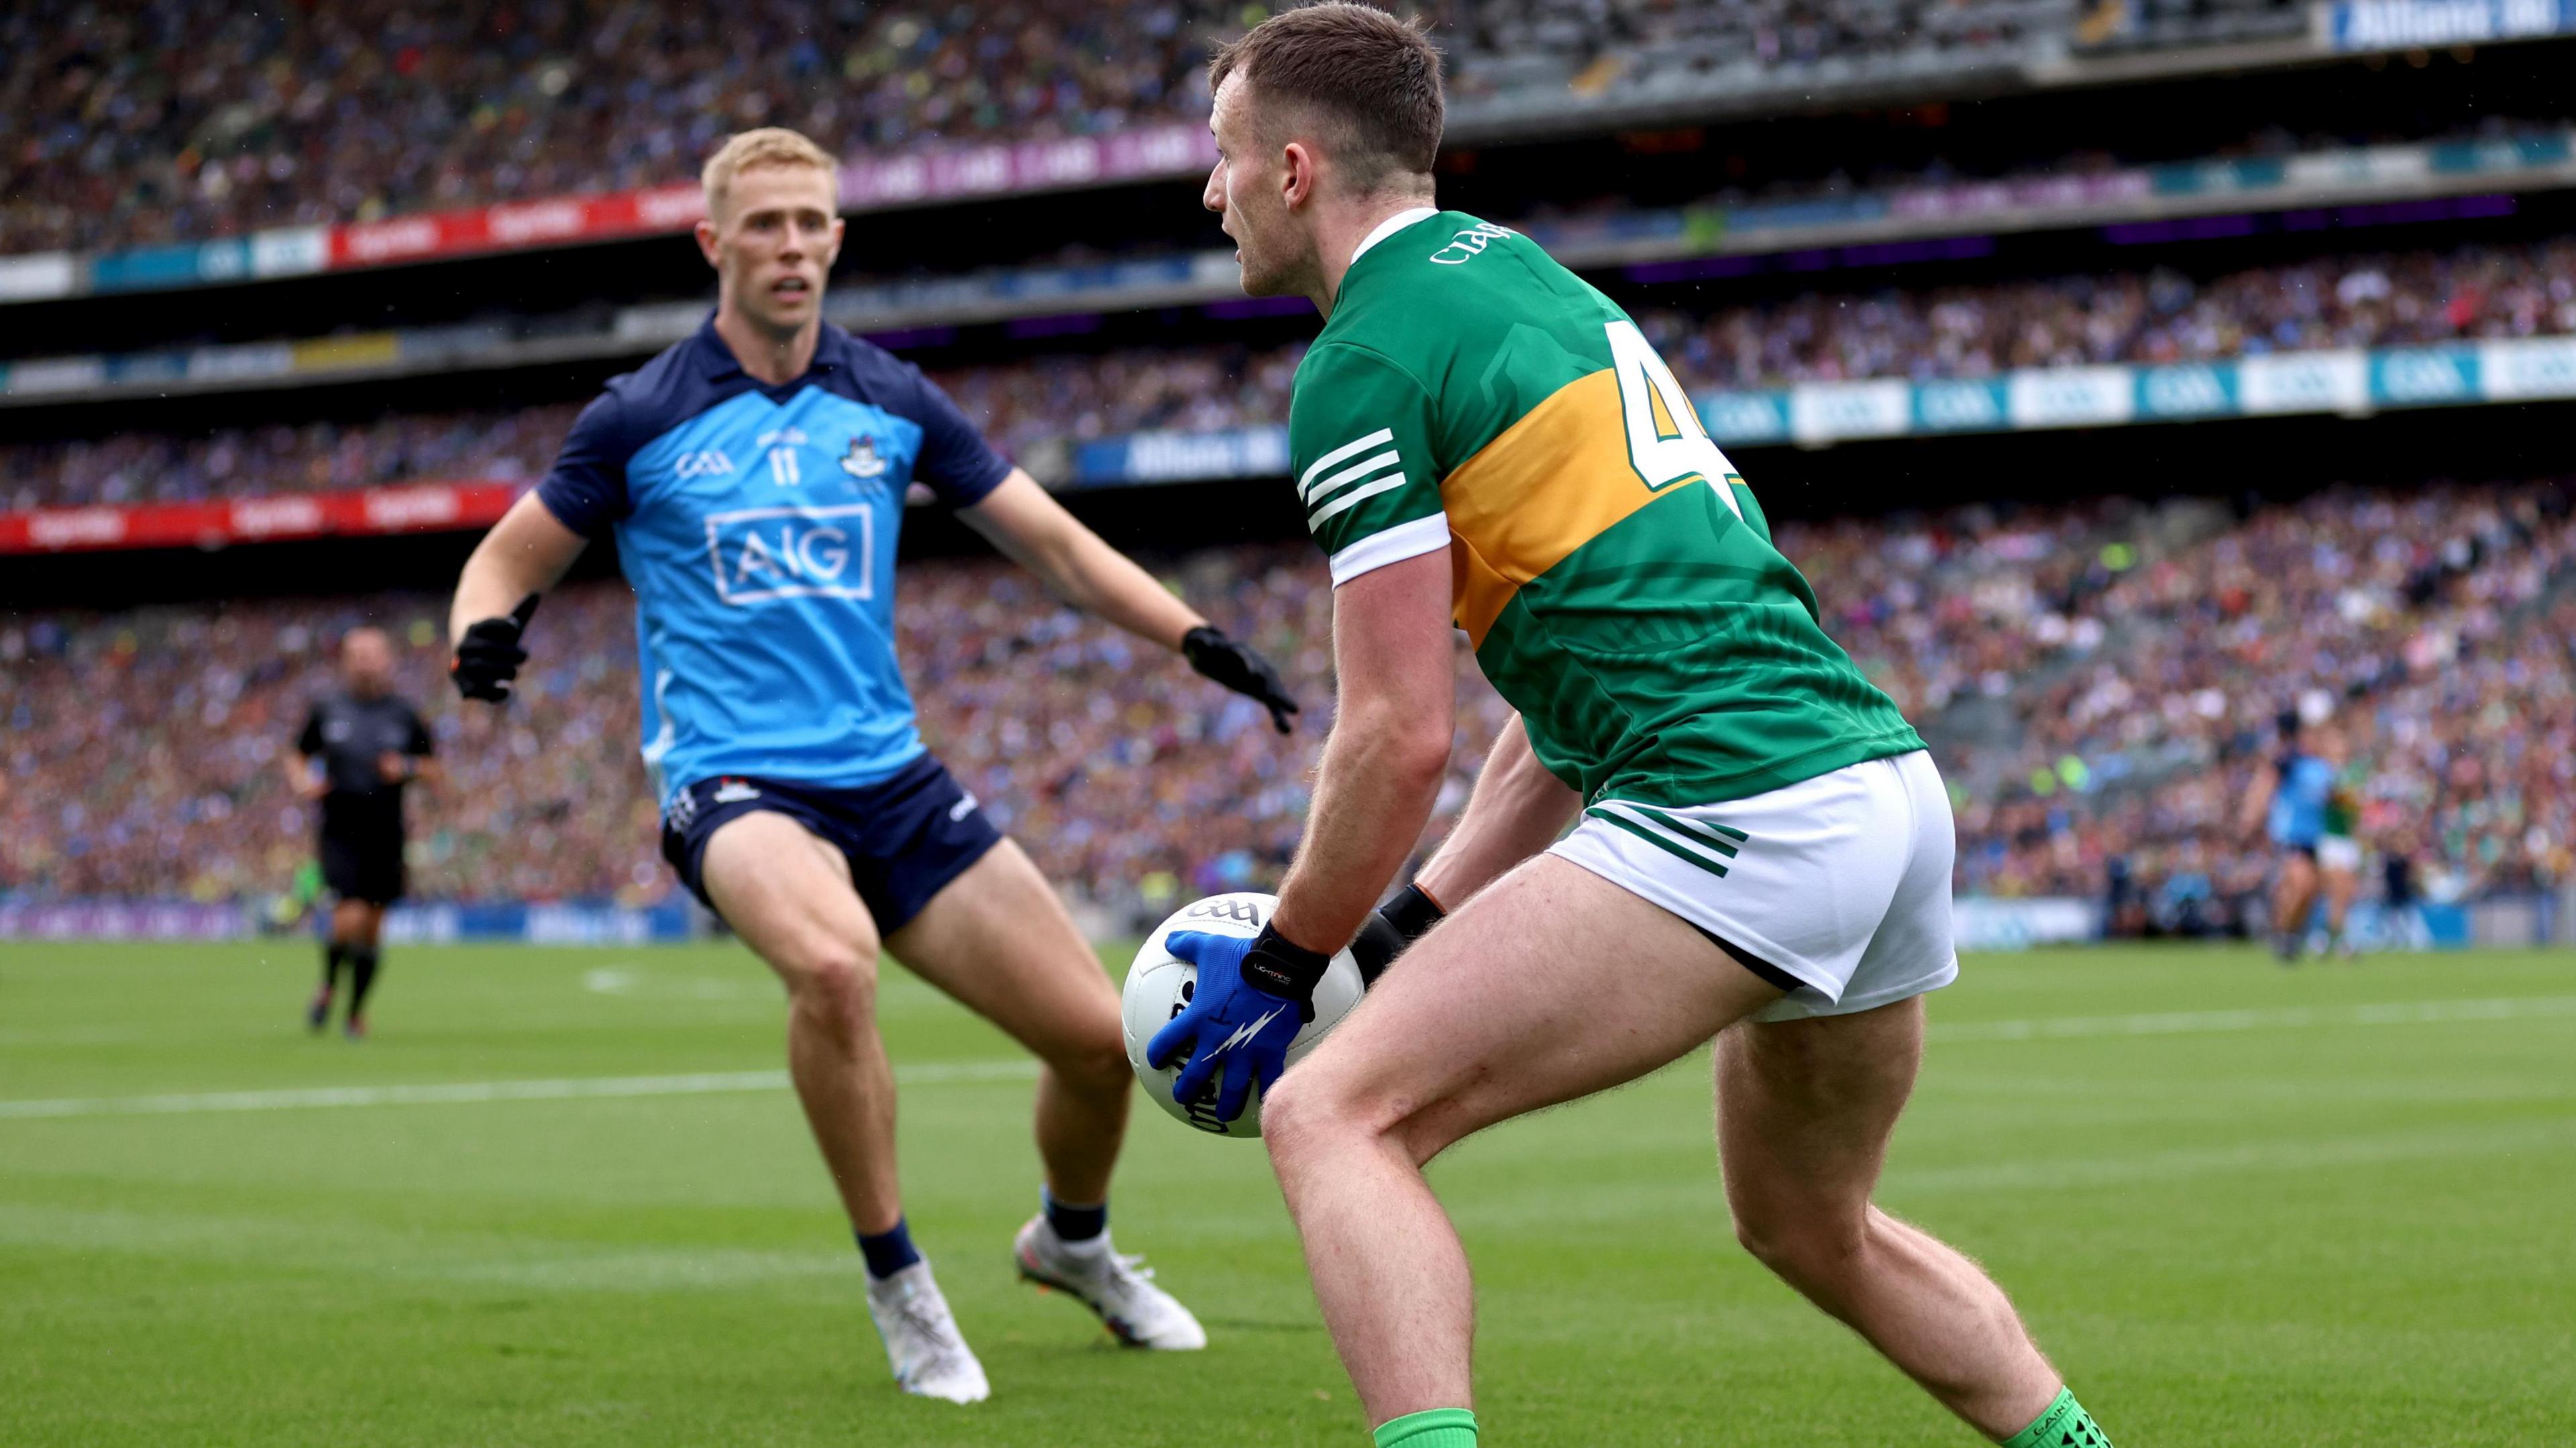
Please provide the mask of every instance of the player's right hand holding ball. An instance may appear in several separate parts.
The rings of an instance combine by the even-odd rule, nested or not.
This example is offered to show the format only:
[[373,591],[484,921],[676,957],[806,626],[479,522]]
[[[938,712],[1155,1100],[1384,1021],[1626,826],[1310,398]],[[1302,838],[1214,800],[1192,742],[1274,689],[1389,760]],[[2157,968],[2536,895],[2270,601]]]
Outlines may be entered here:
[[521,635],[540,602],[540,594],[530,593],[505,617],[488,618],[470,625],[458,642],[450,666],[451,677],[463,698],[484,700],[497,704],[506,702],[519,667],[530,656],[521,645]]
[[1256,1091],[1265,1091],[1284,1074],[1288,1049],[1313,1013],[1313,994],[1331,959],[1290,943],[1267,925],[1254,939],[1202,932],[1174,932],[1164,942],[1172,955],[1199,968],[1189,1004],[1147,1043],[1147,1064],[1159,1071],[1186,1052],[1188,1058],[1172,1084],[1174,1101],[1195,1101],[1211,1080],[1221,1080],[1214,1109],[1217,1121],[1230,1123],[1241,1117]]

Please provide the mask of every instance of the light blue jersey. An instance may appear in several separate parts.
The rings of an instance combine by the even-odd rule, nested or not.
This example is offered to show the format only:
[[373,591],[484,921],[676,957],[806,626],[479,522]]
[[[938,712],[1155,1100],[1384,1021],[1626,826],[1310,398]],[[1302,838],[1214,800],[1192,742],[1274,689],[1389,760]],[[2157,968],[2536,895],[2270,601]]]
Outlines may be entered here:
[[751,776],[847,789],[884,779],[924,753],[895,653],[893,570],[906,490],[918,480],[951,508],[979,502],[1011,471],[949,400],[915,368],[827,323],[808,373],[785,386],[767,387],[744,373],[710,323],[633,374],[617,377],[577,421],[537,495],[559,521],[588,537],[613,531],[622,569],[636,595],[644,757],[665,803],[693,782],[717,776]]
[[2279,778],[2270,806],[2268,825],[2270,837],[2276,845],[2314,847],[2325,831],[2327,805],[2335,777],[2334,767],[2315,755],[2294,752],[2278,762]]

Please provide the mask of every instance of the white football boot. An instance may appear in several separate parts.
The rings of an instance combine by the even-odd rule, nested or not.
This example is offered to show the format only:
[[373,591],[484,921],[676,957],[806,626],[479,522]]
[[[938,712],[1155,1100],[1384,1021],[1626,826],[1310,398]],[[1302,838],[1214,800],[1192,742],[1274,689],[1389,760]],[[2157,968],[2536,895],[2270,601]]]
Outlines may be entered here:
[[1089,1307],[1126,1346],[1186,1352],[1205,1348],[1207,1340],[1203,1327],[1185,1306],[1152,1282],[1153,1272],[1139,1256],[1116,1254],[1106,1233],[1083,1243],[1066,1243],[1041,1214],[1022,1227],[1015,1240],[1014,1255],[1020,1277],[1043,1288],[1062,1291]]
[[989,1396],[989,1384],[979,1361],[966,1344],[925,1259],[880,1280],[868,1281],[867,1306],[886,1348],[893,1375],[902,1391],[963,1404],[981,1401]]

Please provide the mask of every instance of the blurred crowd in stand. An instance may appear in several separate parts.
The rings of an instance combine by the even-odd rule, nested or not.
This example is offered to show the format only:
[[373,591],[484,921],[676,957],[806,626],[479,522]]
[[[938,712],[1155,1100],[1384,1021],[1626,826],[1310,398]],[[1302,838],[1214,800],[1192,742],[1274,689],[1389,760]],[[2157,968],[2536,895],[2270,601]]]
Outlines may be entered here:
[[[2359,832],[2374,861],[2401,860],[2434,899],[2565,881],[2576,837],[2576,543],[2565,490],[2546,485],[2331,492],[2238,515],[2215,503],[2093,504],[1779,526],[1778,542],[1813,580],[1827,625],[1932,737],[1959,806],[1961,888],[1995,895],[2119,893],[2141,930],[2243,929],[2275,853],[2239,814],[2251,783],[2280,754],[2282,713],[2335,722],[2364,766]],[[311,697],[331,687],[331,642],[358,621],[389,627],[403,652],[403,690],[429,717],[450,778],[414,799],[416,892],[444,898],[664,898],[673,887],[657,856],[655,807],[638,760],[630,604],[615,582],[564,588],[537,617],[521,700],[505,713],[459,706],[443,679],[439,600],[417,596],[11,616],[0,628],[0,758],[14,786],[0,801],[0,890],[29,897],[114,895],[252,899],[283,888],[309,850],[312,819],[285,791],[278,766]],[[1307,545],[1214,548],[1161,561],[1159,570],[1221,625],[1265,649],[1309,708],[1295,736],[1279,738],[1258,708],[1199,679],[1172,657],[1069,612],[999,561],[925,560],[904,568],[898,638],[929,742],[1054,878],[1109,906],[1149,910],[1185,895],[1276,881],[1301,828],[1315,753],[1330,718],[1329,580]],[[1433,832],[1455,813],[1506,710],[1461,652],[1458,752]]]
[[727,133],[759,125],[796,126],[849,157],[932,144],[1086,135],[1205,115],[1204,63],[1212,38],[1240,27],[1241,7],[1207,0],[886,4],[857,0],[742,0],[716,8],[652,0],[475,0],[435,7],[381,0],[255,8],[169,0],[106,6],[83,0],[31,0],[0,17],[0,253],[135,245],[686,181]]
[[2327,722],[2348,741],[2360,773],[2358,839],[2384,865],[2397,860],[2434,899],[2558,885],[2576,864],[2576,531],[2563,485],[2502,488],[2433,487],[2396,492],[2334,491],[2228,523],[2168,517],[2178,538],[2108,537],[2070,580],[2063,572],[2035,589],[2029,615],[2064,640],[2014,681],[2010,725],[1980,764],[1997,787],[1976,794],[1961,812],[1963,887],[1998,894],[2092,894],[2114,882],[2143,909],[2142,928],[2241,928],[2276,851],[2244,826],[2241,804],[2287,747]]
[[[2576,334],[2576,239],[2507,246],[2356,256],[2237,272],[2202,282],[2166,270],[1912,291],[1816,292],[1783,301],[1687,312],[1641,304],[1638,320],[1688,386],[1701,391],[1878,377],[1981,378],[2013,368],[2197,361],[2331,347],[2391,347],[2464,340]],[[0,509],[193,499],[449,478],[530,479],[542,474],[577,408],[566,403],[527,409],[229,428],[181,439],[133,432],[102,441],[0,444]],[[933,375],[1006,452],[1034,462],[1055,445],[1149,429],[1198,430],[1283,422],[1302,344],[1257,351],[1231,346],[1050,354],[1002,365],[938,369]]]
[[2188,362],[2332,347],[2386,347],[2576,332],[2576,240],[2387,254],[2353,253],[2297,264],[2254,268],[2202,281],[2165,269],[1917,290],[1808,293],[1791,301],[1695,314],[1648,308],[1639,320],[1682,377],[1698,385],[1733,389],[1876,377],[1926,380],[1988,377],[2012,368]]
[[[748,0],[713,8],[659,0],[473,0],[426,8],[382,0],[246,8],[180,0],[29,0],[0,10],[0,254],[134,246],[684,182],[727,133],[757,125],[795,126],[851,159],[953,145],[1108,134],[1152,123],[1199,123],[1209,103],[1203,68],[1212,49],[1279,6],[1211,0],[948,1]],[[1450,60],[1452,94],[1463,107],[1511,95],[1578,97],[1720,87],[1784,70],[1842,80],[1967,60],[2019,60],[2069,32],[2074,0],[1423,0],[1394,8],[1429,19]],[[2303,15],[2283,0],[2227,0],[2217,28],[2239,25],[2235,11]]]

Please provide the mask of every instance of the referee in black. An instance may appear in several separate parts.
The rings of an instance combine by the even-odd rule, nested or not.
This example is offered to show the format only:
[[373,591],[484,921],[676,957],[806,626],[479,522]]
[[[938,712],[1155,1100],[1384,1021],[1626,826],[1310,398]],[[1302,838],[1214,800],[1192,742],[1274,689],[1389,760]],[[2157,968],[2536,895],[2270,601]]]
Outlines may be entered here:
[[432,739],[417,712],[393,694],[394,654],[388,637],[380,628],[358,627],[344,637],[341,650],[342,691],[314,702],[287,767],[298,797],[320,803],[319,857],[325,883],[335,896],[320,988],[308,1011],[308,1026],[318,1033],[327,1023],[342,964],[349,966],[351,987],[343,1029],[352,1040],[366,1035],[364,1008],[380,962],[380,936],[385,909],[405,892],[403,796],[407,784],[433,776]]

